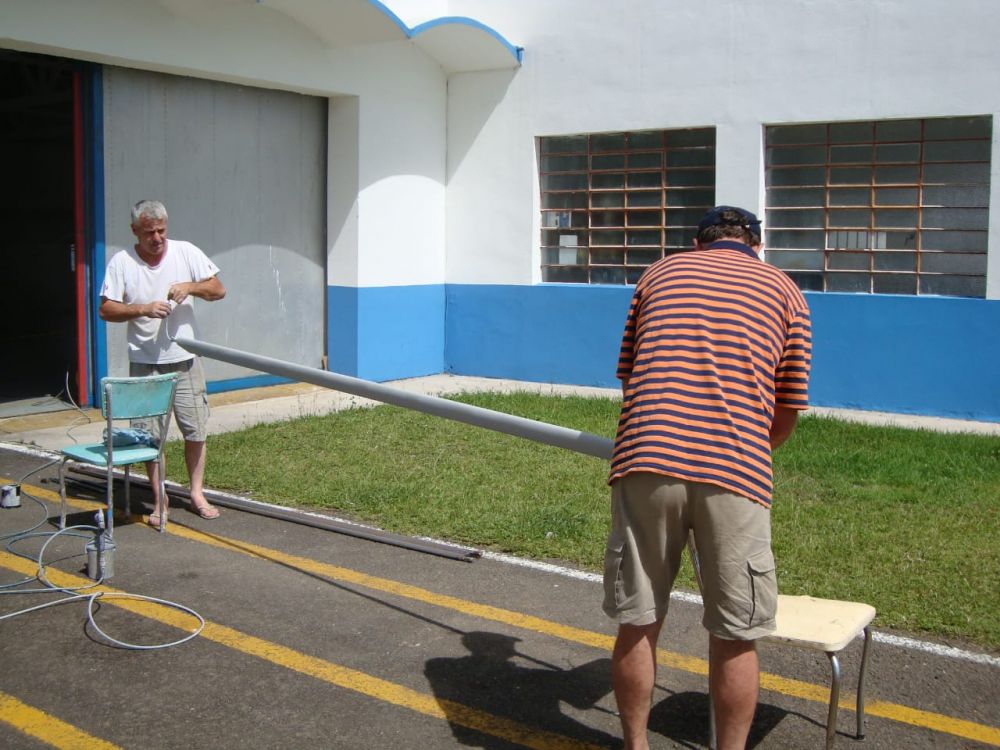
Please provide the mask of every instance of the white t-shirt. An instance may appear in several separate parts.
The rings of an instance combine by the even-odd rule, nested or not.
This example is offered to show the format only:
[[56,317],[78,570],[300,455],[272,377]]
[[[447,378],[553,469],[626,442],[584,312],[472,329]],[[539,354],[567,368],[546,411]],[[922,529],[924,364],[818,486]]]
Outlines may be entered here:
[[[166,301],[169,287],[177,282],[198,282],[206,280],[219,273],[219,268],[197,247],[190,242],[168,239],[163,257],[157,266],[150,266],[141,259],[133,247],[119,252],[110,261],[100,293],[101,297],[126,304],[142,304],[158,300]],[[190,360],[195,356],[172,341],[171,337],[180,336],[197,339],[197,330],[194,316],[193,295],[179,305],[172,304],[173,310],[167,318],[161,319],[142,316],[127,322],[129,361],[138,363],[163,364]]]

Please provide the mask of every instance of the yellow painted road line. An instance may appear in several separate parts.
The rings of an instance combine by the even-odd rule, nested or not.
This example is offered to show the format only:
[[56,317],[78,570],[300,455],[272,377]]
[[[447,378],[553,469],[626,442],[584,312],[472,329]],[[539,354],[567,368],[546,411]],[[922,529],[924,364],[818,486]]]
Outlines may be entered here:
[[[435,718],[535,750],[600,750],[597,746],[533,727],[456,702],[443,699],[267,641],[216,623],[207,622],[200,635],[206,639],[240,652],[343,688]],[[198,624],[191,616],[179,610],[153,602],[123,598],[102,598],[100,602],[109,604],[189,633],[195,630]],[[22,558],[0,550],[0,565],[25,575],[33,575],[37,566]],[[53,585],[69,588],[86,584],[88,579],[49,568],[46,576]],[[90,591],[117,594],[125,593],[108,586],[98,586]],[[104,748],[104,745],[73,745],[72,747]]]
[[[173,524],[168,524],[167,530],[175,535],[197,542],[233,550],[342,582],[346,582],[500,623],[608,651],[613,647],[614,637],[565,625],[517,612],[464,600],[388,579],[376,577],[345,568]],[[885,701],[874,701],[866,704],[865,716],[874,716],[1000,747],[1000,729],[968,721]],[[829,701],[829,687],[761,672],[761,689],[827,705]],[[657,649],[657,662],[666,667],[700,675],[708,675],[707,660]],[[855,697],[848,691],[844,691],[838,705],[845,710],[855,710]],[[43,498],[54,498],[58,503],[58,494],[39,488],[31,488],[31,493]],[[81,503],[78,507],[101,507],[98,503],[69,500]]]
[[23,733],[61,750],[119,750],[118,746],[89,734],[69,724],[27,704],[0,690],[0,720]]

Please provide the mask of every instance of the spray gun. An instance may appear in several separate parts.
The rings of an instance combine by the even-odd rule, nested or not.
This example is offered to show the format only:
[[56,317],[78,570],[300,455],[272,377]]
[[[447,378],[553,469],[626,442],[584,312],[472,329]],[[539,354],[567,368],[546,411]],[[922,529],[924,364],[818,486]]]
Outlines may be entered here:
[[99,581],[110,578],[114,575],[114,556],[115,546],[113,540],[107,532],[107,525],[103,512],[98,510],[95,514],[95,522],[97,527],[94,539],[86,545],[88,578]]

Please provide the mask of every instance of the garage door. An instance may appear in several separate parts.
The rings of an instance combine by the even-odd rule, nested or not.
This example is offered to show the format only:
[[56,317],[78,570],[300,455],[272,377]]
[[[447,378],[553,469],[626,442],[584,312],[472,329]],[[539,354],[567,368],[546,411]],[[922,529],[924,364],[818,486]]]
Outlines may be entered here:
[[[169,213],[169,236],[195,243],[218,265],[228,294],[220,303],[195,302],[202,340],[318,367],[324,354],[325,264],[326,99],[184,77],[110,67],[104,69],[104,127],[106,232],[106,257],[134,243],[129,227],[129,208],[140,199],[163,200]],[[120,374],[128,370],[124,326],[108,325],[109,374]],[[206,375],[210,381],[248,378],[256,373],[232,365],[206,360]]]

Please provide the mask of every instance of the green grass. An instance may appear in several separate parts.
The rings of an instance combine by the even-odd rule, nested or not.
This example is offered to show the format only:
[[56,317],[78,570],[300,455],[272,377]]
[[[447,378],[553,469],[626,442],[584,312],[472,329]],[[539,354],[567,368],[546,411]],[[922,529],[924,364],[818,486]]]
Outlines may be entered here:
[[[805,417],[791,440],[776,454],[773,535],[782,592],[864,601],[878,608],[878,626],[970,641],[991,649],[1000,649],[1000,546],[995,542],[996,513],[1000,496],[1000,438],[883,428]],[[250,428],[210,438],[208,484],[281,504],[327,508],[401,533],[424,534],[538,559],[560,560],[599,571],[608,523],[607,463],[601,460],[398,408],[385,406]],[[607,436],[613,435],[619,406],[618,400],[519,394],[476,394],[458,398],[463,402]],[[168,446],[172,479],[184,480],[179,444]],[[678,584],[694,588],[688,567]]]

